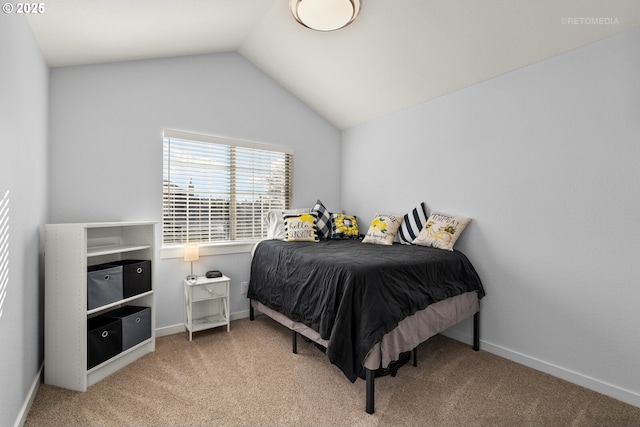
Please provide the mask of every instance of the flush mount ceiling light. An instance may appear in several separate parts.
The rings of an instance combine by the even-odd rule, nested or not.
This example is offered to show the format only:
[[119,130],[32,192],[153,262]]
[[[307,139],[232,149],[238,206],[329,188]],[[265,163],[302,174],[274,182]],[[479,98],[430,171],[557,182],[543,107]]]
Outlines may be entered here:
[[290,0],[290,9],[295,19],[302,25],[311,29],[319,31],[333,31],[344,27],[350,24],[356,18],[360,11],[361,7],[361,0]]

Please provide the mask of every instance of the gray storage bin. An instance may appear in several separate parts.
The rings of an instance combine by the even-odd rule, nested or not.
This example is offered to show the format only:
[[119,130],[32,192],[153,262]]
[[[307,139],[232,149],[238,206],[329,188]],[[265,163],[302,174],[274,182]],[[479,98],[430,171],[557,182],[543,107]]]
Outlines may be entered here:
[[124,306],[106,313],[102,316],[121,320],[122,328],[122,351],[126,350],[150,338],[151,336],[151,309],[148,307],[128,306]]
[[87,280],[87,307],[89,310],[115,302],[123,299],[123,270],[122,266],[118,266],[111,264],[101,264],[88,267]]

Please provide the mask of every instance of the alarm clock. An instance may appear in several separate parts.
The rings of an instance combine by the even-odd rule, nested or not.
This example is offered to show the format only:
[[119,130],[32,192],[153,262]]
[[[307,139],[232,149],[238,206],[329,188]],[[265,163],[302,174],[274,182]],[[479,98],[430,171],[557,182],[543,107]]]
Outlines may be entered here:
[[206,278],[215,278],[222,277],[222,273],[218,270],[214,270],[206,272]]

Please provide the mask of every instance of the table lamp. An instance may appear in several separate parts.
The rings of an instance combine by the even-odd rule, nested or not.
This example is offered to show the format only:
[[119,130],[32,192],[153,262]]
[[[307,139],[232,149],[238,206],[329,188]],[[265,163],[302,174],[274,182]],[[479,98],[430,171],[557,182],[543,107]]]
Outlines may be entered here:
[[197,277],[193,273],[193,261],[199,261],[199,246],[196,244],[188,244],[184,246],[184,261],[187,261],[191,263],[191,274],[186,276],[186,279],[190,281],[196,281]]

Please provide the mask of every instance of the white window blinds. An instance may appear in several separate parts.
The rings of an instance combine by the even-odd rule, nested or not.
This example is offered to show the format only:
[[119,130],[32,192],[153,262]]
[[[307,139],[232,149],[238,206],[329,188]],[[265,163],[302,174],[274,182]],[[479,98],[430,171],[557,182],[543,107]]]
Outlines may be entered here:
[[177,131],[165,130],[163,139],[164,151],[163,168],[164,172],[163,189],[163,245],[170,245],[194,242],[198,243],[253,240],[266,237],[266,229],[263,224],[263,218],[267,211],[289,209],[291,197],[293,151],[288,148],[220,138]]

